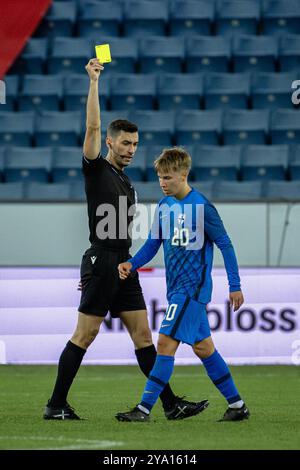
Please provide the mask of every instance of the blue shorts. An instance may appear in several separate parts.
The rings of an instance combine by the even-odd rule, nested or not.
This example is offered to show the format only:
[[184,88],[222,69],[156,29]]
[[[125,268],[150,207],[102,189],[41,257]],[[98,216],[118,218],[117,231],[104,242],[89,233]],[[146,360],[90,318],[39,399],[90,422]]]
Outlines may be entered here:
[[159,332],[171,337],[176,340],[192,345],[212,335],[210,329],[206,310],[206,305],[198,302],[183,294],[174,294],[171,299],[162,322]]

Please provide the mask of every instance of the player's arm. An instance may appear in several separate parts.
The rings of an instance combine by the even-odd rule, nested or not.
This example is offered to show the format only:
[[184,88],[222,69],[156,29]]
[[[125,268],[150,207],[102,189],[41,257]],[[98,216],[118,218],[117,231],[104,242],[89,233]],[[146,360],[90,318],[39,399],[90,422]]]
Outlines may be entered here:
[[125,279],[129,276],[130,272],[135,270],[143,266],[153,259],[159,249],[162,242],[160,226],[159,217],[159,208],[157,208],[152,226],[147,239],[143,246],[139,250],[134,257],[123,263],[121,263],[118,267],[120,279]]
[[86,158],[92,160],[96,159],[100,153],[101,147],[101,129],[100,114],[99,93],[98,88],[100,73],[104,68],[98,59],[91,59],[87,65],[86,69],[90,79],[89,93],[88,94],[86,116],[86,130],[83,148],[83,153]]
[[222,221],[215,207],[210,204],[206,204],[204,208],[204,217],[205,231],[208,236],[218,247],[221,250],[229,284],[229,288],[230,294],[229,293],[230,303],[235,312],[240,308],[244,301],[243,295],[241,289],[241,284],[240,280],[237,260],[232,243],[225,229]]

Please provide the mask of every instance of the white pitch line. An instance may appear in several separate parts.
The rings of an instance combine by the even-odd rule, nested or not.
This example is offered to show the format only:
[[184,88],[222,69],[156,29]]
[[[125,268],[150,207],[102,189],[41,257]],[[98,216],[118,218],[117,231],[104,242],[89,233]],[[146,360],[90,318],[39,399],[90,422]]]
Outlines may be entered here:
[[118,441],[104,441],[84,439],[76,439],[66,438],[63,436],[54,437],[24,436],[0,436],[0,440],[9,441],[13,440],[18,441],[44,441],[67,442],[71,442],[73,443],[67,446],[60,447],[42,448],[44,449],[57,450],[61,449],[66,450],[68,449],[71,450],[87,448],[92,449],[103,449],[107,448],[120,446],[124,444],[124,442]]

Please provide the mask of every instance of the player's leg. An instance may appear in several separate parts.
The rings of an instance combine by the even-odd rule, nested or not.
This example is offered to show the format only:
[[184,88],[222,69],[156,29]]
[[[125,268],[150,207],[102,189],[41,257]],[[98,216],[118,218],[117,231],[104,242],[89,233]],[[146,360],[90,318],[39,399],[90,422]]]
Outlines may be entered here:
[[220,354],[215,348],[212,338],[210,336],[200,341],[196,342],[193,346],[194,353],[201,359],[208,375],[213,383],[228,402],[228,407],[221,421],[234,421],[246,419],[248,418],[250,414],[243,401],[241,398],[233,379],[228,366]]
[[56,380],[52,395],[46,407],[44,415],[44,419],[79,419],[72,409],[67,403],[67,395],[80,366],[87,349],[97,335],[101,324],[105,317],[98,317],[94,315],[88,315],[79,312],[77,326],[73,335],[66,345],[60,356]]

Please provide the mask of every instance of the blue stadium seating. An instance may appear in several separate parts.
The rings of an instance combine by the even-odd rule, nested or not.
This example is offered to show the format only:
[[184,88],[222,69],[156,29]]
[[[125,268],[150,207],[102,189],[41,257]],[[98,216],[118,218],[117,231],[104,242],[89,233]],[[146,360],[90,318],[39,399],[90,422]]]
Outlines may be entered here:
[[291,100],[291,84],[297,77],[291,73],[258,73],[252,75],[251,93],[252,107],[258,109],[264,109],[291,108],[292,105]]
[[81,128],[81,112],[60,112],[42,111],[38,117],[35,124],[36,125],[35,140],[37,146],[77,146]]
[[226,146],[222,147],[218,146],[206,146],[196,145],[193,154],[193,171],[196,181],[202,181],[213,180],[217,181],[226,180],[237,180],[238,176],[238,171],[240,166],[241,152],[241,148],[238,146]]
[[24,199],[24,195],[25,191],[24,183],[20,182],[18,183],[0,183],[0,201],[21,201]]
[[27,43],[20,57],[17,59],[16,66],[19,67],[18,72],[22,73],[35,74],[33,73],[41,74],[43,73],[48,51],[48,38],[31,38]]
[[41,110],[58,111],[60,107],[60,102],[63,91],[63,81],[61,76],[50,76],[33,74],[35,75],[25,75],[23,82],[22,90],[19,97],[18,102],[19,109],[22,111]]
[[203,76],[200,74],[160,74],[158,78],[158,90],[157,97],[159,109],[166,110],[199,109],[201,97],[203,96]]
[[19,82],[19,78],[18,75],[8,75],[4,77],[5,87],[5,91],[6,97],[5,101],[6,101],[5,105],[1,104],[1,108],[5,111],[14,111],[16,102],[16,99],[18,95]]
[[249,74],[223,74],[211,73],[206,75],[205,80],[205,91],[204,95],[205,107],[207,109],[226,109],[230,108],[241,109],[246,109],[247,107],[250,88],[250,78]]
[[199,182],[194,182],[191,184],[192,188],[193,188],[198,191],[202,194],[209,200],[213,200],[214,196],[214,189],[216,184],[219,184],[212,181],[203,181]]
[[143,37],[147,35],[151,35],[161,36],[165,35],[167,22],[169,17],[168,4],[163,1],[155,1],[155,5],[152,1],[145,1],[142,0],[138,1],[129,1],[124,3],[124,19],[123,24],[125,36],[130,37]]
[[264,36],[237,35],[233,37],[233,62],[234,72],[245,72],[258,71],[271,72],[275,71],[278,51],[278,46],[276,37]]
[[175,126],[176,132],[175,137],[177,145],[190,145],[198,143],[205,145],[207,144],[212,145],[218,145],[222,122],[222,113],[219,111],[201,111],[187,110],[177,114]]
[[33,182],[29,183],[26,189],[26,194],[25,199],[33,201],[66,201],[70,199],[70,185],[61,183],[41,183]]
[[289,167],[289,175],[292,181],[293,180],[300,180],[300,147],[299,145],[295,145],[290,147],[292,148],[291,152],[291,155]]
[[214,6],[213,2],[198,0],[197,1],[193,0],[178,0],[170,3],[170,9],[169,30],[171,35],[176,36],[206,35],[210,35],[212,23],[214,18]]
[[289,157],[289,147],[282,145],[274,146],[250,145],[244,148],[242,157],[241,174],[242,180],[285,180]]
[[[128,119],[129,117],[129,111],[127,111],[123,110],[122,112],[118,111],[105,111],[101,112],[101,134],[102,138],[101,147],[101,152],[102,154],[106,154],[107,150],[106,141],[106,133],[108,125],[114,120],[119,119]],[[84,113],[82,116],[82,120],[81,139],[83,141],[85,135],[86,129],[86,121]]]
[[162,153],[163,149],[163,147],[159,145],[153,145],[148,147],[147,146],[146,160],[145,165],[146,163],[145,173],[146,177],[146,181],[158,182],[158,177],[156,172],[154,168],[154,160]]
[[82,166],[82,149],[79,147],[59,147],[54,149],[54,157],[52,167],[52,178],[55,183],[61,183],[77,181],[83,181]]
[[172,145],[172,139],[174,132],[174,113],[171,111],[132,111],[129,115],[129,120],[138,125],[141,145],[157,144],[156,145],[168,146]]
[[143,73],[163,72],[176,73],[180,74],[185,54],[185,50],[184,43],[181,38],[173,37],[153,37],[140,38],[139,49],[140,54],[139,59],[140,71]]
[[284,33],[299,34],[300,32],[300,20],[299,1],[295,0],[264,0],[262,4],[262,21],[264,34],[275,35],[280,35]]
[[86,200],[85,187],[83,182],[76,181],[70,184],[70,198],[71,200],[85,202]]
[[146,75],[146,74],[120,74],[111,76],[111,104],[112,110],[132,110],[136,109],[145,110],[154,109],[154,102],[156,94],[156,76],[153,74]]
[[[89,86],[89,78],[87,74],[71,74],[64,77],[64,95],[63,99],[64,105],[64,109],[68,111],[80,111],[85,112],[88,92]],[[101,77],[100,94],[99,92],[100,102],[100,106],[101,110],[106,110],[108,105],[108,101],[110,93],[110,77],[105,75]]]
[[34,113],[30,112],[0,112],[0,145],[7,145],[30,146],[33,133],[34,125]]
[[163,196],[163,194],[159,184],[156,180],[156,182],[152,181],[154,182],[137,182],[134,184],[135,190],[137,194],[137,198],[139,202],[158,202]]
[[201,72],[217,72],[224,73],[229,71],[229,62],[231,55],[231,48],[230,39],[226,37],[217,37],[196,36],[186,38],[186,72],[190,73]]
[[269,121],[269,112],[266,110],[229,110],[225,112],[223,126],[223,139],[225,145],[246,144],[265,144],[267,137]]
[[147,148],[148,147],[140,145],[142,146],[138,146],[138,148],[136,152],[132,161],[129,166],[125,168],[125,174],[133,181],[143,181],[144,179],[146,164]]
[[270,132],[271,140],[272,144],[287,144],[300,143],[300,126],[299,111],[294,110],[282,109],[278,109],[273,111],[271,115]]
[[300,195],[300,181],[269,181],[266,186],[265,193],[265,197],[270,200],[285,201],[299,201]]
[[52,148],[32,148],[10,147],[7,152],[5,158],[4,175],[5,181],[10,183],[24,181],[48,182],[48,176],[51,164],[52,154]]
[[217,202],[218,200],[239,202],[246,201],[260,201],[263,195],[263,186],[261,181],[234,182],[228,181],[221,181],[215,184],[213,197]]
[[237,33],[256,35],[260,16],[260,6],[259,1],[247,0],[242,1],[238,0],[220,0],[217,2],[216,17],[216,33],[220,35],[229,35]]
[[74,38],[54,37],[52,44],[52,50],[47,62],[47,67],[48,73],[53,74],[80,73],[84,73],[86,65],[91,56],[91,44],[89,40],[84,38]]
[[[121,73],[134,73],[138,57],[138,43],[135,39],[125,38],[105,37],[101,38],[101,42],[110,44],[111,56],[112,62],[105,64],[105,70],[104,74]],[[96,43],[99,42],[99,38],[94,38],[94,44],[98,44]]]
[[[79,36],[84,37],[94,37],[97,33],[100,38],[104,35],[113,36],[118,36],[122,19],[122,8],[120,3],[113,1],[94,1],[82,4],[79,13],[78,26]],[[102,41],[100,41],[101,45]]]
[[300,35],[295,35],[289,34],[291,35],[284,35],[280,38],[279,45],[279,60],[280,70],[284,72],[299,72],[300,68]]
[[53,2],[48,11],[46,15],[43,19],[38,29],[36,34],[39,36],[55,37],[56,36],[71,36],[73,32],[73,28],[75,23],[77,6],[76,8],[76,2],[67,1],[61,2]]
[[4,161],[5,151],[5,147],[0,147],[0,182],[2,182],[3,178]]

